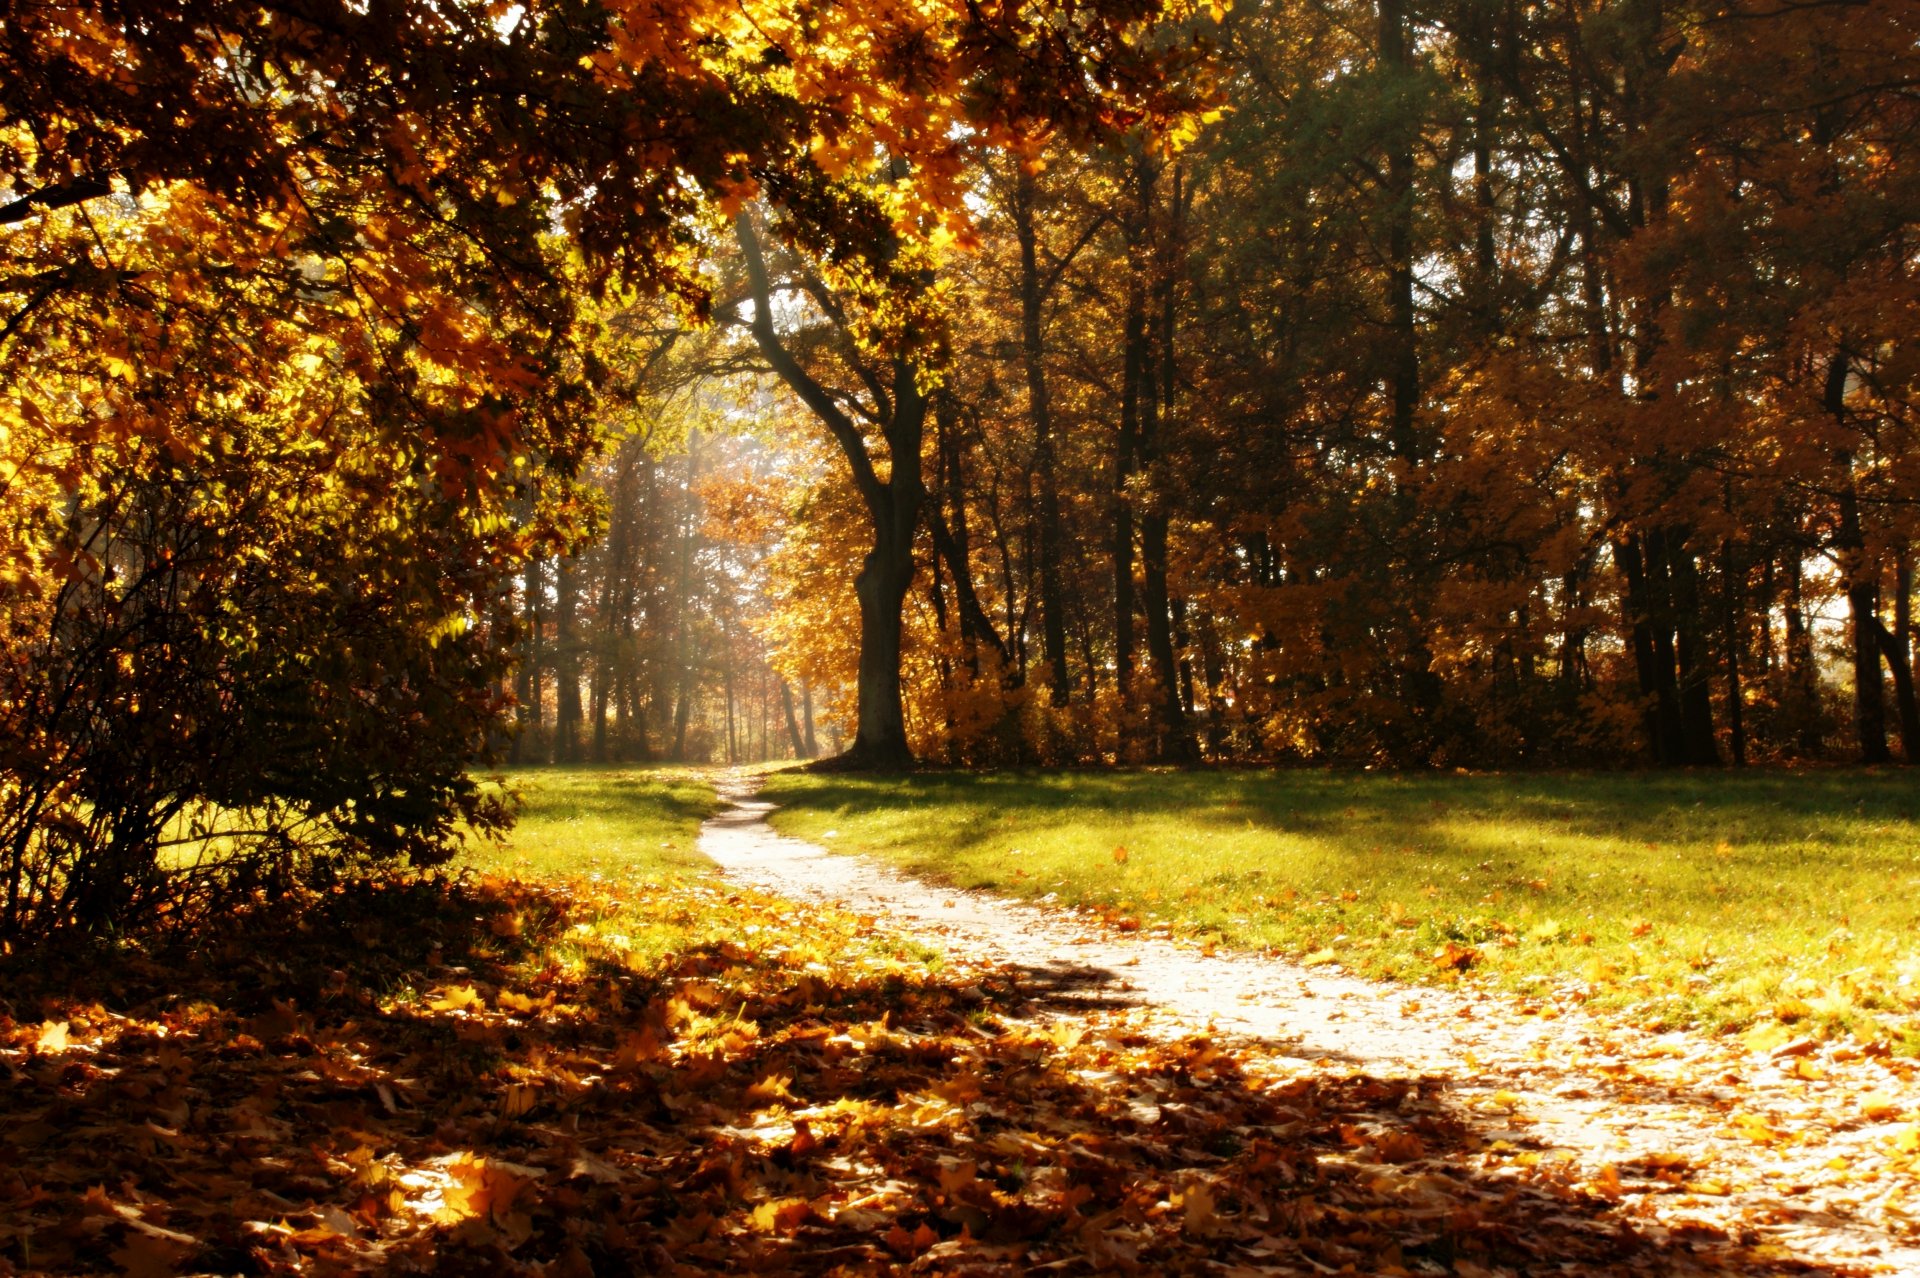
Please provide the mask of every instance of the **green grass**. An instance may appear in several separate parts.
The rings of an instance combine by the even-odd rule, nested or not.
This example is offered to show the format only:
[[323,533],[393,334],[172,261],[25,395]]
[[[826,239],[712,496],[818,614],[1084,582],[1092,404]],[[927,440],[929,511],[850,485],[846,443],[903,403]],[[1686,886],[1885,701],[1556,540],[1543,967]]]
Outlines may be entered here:
[[1505,988],[1632,1009],[1654,1027],[1753,1028],[1757,1045],[1816,1027],[1905,1038],[1920,992],[1920,775],[1902,772],[1433,776],[1248,771],[1127,773],[929,774],[887,780],[776,773],[764,793],[784,805],[775,826],[842,851],[872,852],[939,881],[1079,904],[1233,945],[1264,947],[1368,975],[1418,981],[1457,979],[1442,963],[1450,954]]
[[615,882],[655,880],[709,872],[713,864],[695,849],[698,826],[720,807],[711,784],[699,772],[684,767],[527,767],[502,774],[502,784],[521,799],[519,819],[503,844],[471,839],[463,863],[483,872],[545,880],[587,876]]
[[705,912],[686,903],[686,889],[713,876],[715,866],[695,849],[699,824],[720,807],[712,786],[699,771],[682,767],[581,767],[523,768],[506,773],[498,783],[520,797],[519,820],[503,843],[471,838],[458,864],[481,873],[515,878],[564,890],[569,882],[589,881],[592,890],[574,894],[572,934],[556,944],[555,954],[572,961],[604,960],[611,952],[641,966],[711,942],[713,929]]

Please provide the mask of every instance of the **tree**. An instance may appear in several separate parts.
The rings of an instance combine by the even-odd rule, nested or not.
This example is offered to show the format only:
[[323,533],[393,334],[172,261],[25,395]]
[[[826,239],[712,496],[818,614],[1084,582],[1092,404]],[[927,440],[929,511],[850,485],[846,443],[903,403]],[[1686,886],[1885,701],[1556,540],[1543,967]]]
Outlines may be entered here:
[[[587,401],[605,373],[588,347],[582,301],[611,285],[672,297],[696,320],[710,307],[701,258],[714,232],[756,191],[778,204],[795,243],[828,248],[838,270],[888,279],[896,225],[929,235],[956,222],[964,155],[1043,121],[1087,131],[1116,113],[1171,110],[1164,53],[1137,38],[1160,6],[1132,0],[1077,7],[1071,24],[1044,2],[992,12],[698,2],[684,7],[213,2],[190,7],[124,0],[90,8],[12,4],[0,14],[0,345],[7,354],[0,531],[10,625],[0,717],[18,727],[0,789],[12,931],[114,927],[137,916],[169,880],[159,854],[183,819],[190,842],[258,848],[269,861],[445,854],[457,820],[498,825],[456,763],[483,756],[509,703],[497,654],[513,642],[508,582],[525,581],[524,612],[545,616],[543,559],[583,543],[596,516],[573,481],[596,448]],[[564,554],[553,578],[555,726],[563,757],[579,748],[590,607],[617,623],[625,586],[591,600]],[[861,158],[882,149],[907,175],[876,194]],[[323,462],[362,496],[307,499]],[[604,725],[609,685],[588,700]],[[897,759],[897,735],[868,753]]]

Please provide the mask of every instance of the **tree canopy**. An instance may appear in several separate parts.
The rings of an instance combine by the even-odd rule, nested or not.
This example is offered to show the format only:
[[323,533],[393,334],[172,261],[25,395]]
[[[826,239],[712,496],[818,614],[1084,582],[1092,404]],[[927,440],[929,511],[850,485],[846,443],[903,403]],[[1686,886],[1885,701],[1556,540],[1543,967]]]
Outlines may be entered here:
[[486,830],[504,817],[465,775],[500,744],[515,610],[508,586],[527,564],[579,546],[600,522],[581,470],[600,448],[598,399],[610,383],[593,298],[665,296],[693,323],[710,312],[709,248],[747,198],[773,199],[788,211],[781,229],[880,298],[924,238],[952,234],[970,154],[1044,133],[1083,137],[1178,109],[1159,4],[844,6],[694,3],[671,5],[382,3],[9,5],[0,14],[0,262],[7,376],[0,402],[0,566],[9,623],[0,704],[6,933],[112,927],[184,881],[162,865],[193,852],[202,886],[321,872],[345,855],[445,856],[460,821]]
[[442,857],[460,829],[505,821],[467,775],[487,757],[737,757],[845,745],[850,764],[1256,760],[1443,766],[1889,757],[1920,750],[1913,663],[1915,64],[1903,6],[1594,0],[1556,9],[1402,0],[1219,7],[1131,0],[876,4],[134,3],[0,9],[0,588],[5,594],[0,805],[8,932],[104,927],[169,893],[335,872],[344,857]]

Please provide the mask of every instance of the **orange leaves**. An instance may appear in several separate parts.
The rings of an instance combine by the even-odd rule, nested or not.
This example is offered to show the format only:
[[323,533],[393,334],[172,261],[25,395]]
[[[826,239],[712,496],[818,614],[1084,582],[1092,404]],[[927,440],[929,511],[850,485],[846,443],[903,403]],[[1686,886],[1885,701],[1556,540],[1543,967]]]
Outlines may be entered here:
[[[280,944],[207,935],[208,958],[165,966],[161,1019],[48,1002],[44,1021],[0,1025],[0,1065],[20,1080],[0,1100],[21,1187],[0,1171],[0,1237],[51,1202],[83,1201],[96,1232],[68,1237],[36,1225],[51,1264],[192,1272],[212,1266],[203,1240],[245,1236],[263,1273],[374,1272],[452,1264],[587,1273],[576,1252],[638,1271],[922,1266],[993,1274],[1126,1263],[1144,1272],[1287,1268],[1420,1273],[1469,1254],[1484,1272],[1521,1271],[1544,1251],[1585,1273],[1631,1275],[1650,1253],[1610,1212],[1642,1210],[1647,1194],[1731,1189],[1753,1178],[1708,1156],[1663,1165],[1655,1154],[1581,1169],[1540,1150],[1486,1145],[1478,1128],[1529,1128],[1555,1101],[1507,1092],[1464,1112],[1432,1081],[1371,1078],[1289,1060],[1223,1037],[1162,1039],[1125,1013],[1093,1013],[959,955],[939,967],[895,958],[873,919],[700,885],[629,892],[617,917],[607,888],[581,882],[569,896],[494,881],[474,895],[359,901],[353,914],[262,917]],[[709,941],[637,968],[629,950],[596,950],[592,965],[572,961],[576,917],[629,930],[692,913]],[[1798,1150],[1788,1117],[1755,1103],[1726,1118],[1727,1138],[1768,1159]],[[117,1132],[104,1142],[32,1117],[84,1088],[91,1120]],[[1912,1159],[1920,1141],[1907,1124],[1864,1137],[1855,1161]],[[490,918],[520,917],[525,964],[501,962]],[[300,1028],[242,1047],[235,1029],[288,1015]],[[69,1051],[44,1055],[35,1045],[55,1012],[69,1023]],[[1696,1232],[1689,1243],[1724,1253],[1730,1272],[1755,1272],[1734,1243]],[[143,1198],[108,1190],[136,1174]],[[1661,1057],[1677,1070],[1706,1070],[1690,1057]],[[377,1000],[368,986],[424,992]]]
[[445,1011],[485,1011],[485,1000],[474,985],[464,985],[450,988],[440,997],[427,1004],[432,1010]]
[[813,1215],[811,1204],[804,1198],[783,1198],[768,1201],[754,1208],[748,1215],[749,1227],[760,1233],[791,1234]]
[[1747,1111],[1737,1111],[1728,1118],[1729,1126],[1742,1138],[1757,1144],[1772,1145],[1790,1138],[1790,1134],[1766,1118]]
[[453,1223],[470,1217],[490,1216],[497,1221],[507,1218],[524,1190],[543,1175],[541,1169],[462,1153],[454,1157],[446,1166],[448,1182],[441,1194],[443,1205],[437,1217],[444,1223]]

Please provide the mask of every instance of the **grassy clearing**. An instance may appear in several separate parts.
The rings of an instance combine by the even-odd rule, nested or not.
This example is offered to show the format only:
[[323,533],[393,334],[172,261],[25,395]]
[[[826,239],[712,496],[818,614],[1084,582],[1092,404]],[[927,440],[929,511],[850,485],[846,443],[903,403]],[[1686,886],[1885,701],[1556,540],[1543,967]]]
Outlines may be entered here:
[[579,766],[520,769],[504,774],[498,783],[521,797],[520,819],[503,844],[473,839],[459,863],[483,874],[561,885],[582,879],[592,884],[594,906],[575,923],[581,953],[597,947],[631,948],[637,961],[655,958],[711,941],[710,921],[678,908],[656,908],[664,890],[692,884],[709,876],[715,867],[695,849],[699,824],[720,807],[712,786],[700,771],[688,768]]
[[504,788],[521,796],[520,819],[503,844],[472,839],[464,862],[483,872],[543,879],[598,876],[606,880],[667,878],[711,870],[711,863],[695,849],[699,824],[719,808],[713,787],[698,771],[686,768],[602,767],[531,767],[501,774]]
[[1912,1039],[1907,1026],[1920,996],[1920,774],[1840,772],[1703,776],[1597,775],[1438,777],[1268,772],[1135,773],[936,774],[881,780],[783,773],[768,781],[779,829],[845,851],[872,852],[942,881],[1095,907],[1128,927],[1135,919],[1228,944],[1262,947],[1369,975],[1419,981],[1450,980],[1461,966],[1522,992],[1632,1008],[1654,1026],[1751,1027],[1757,1046],[1815,1026]]

